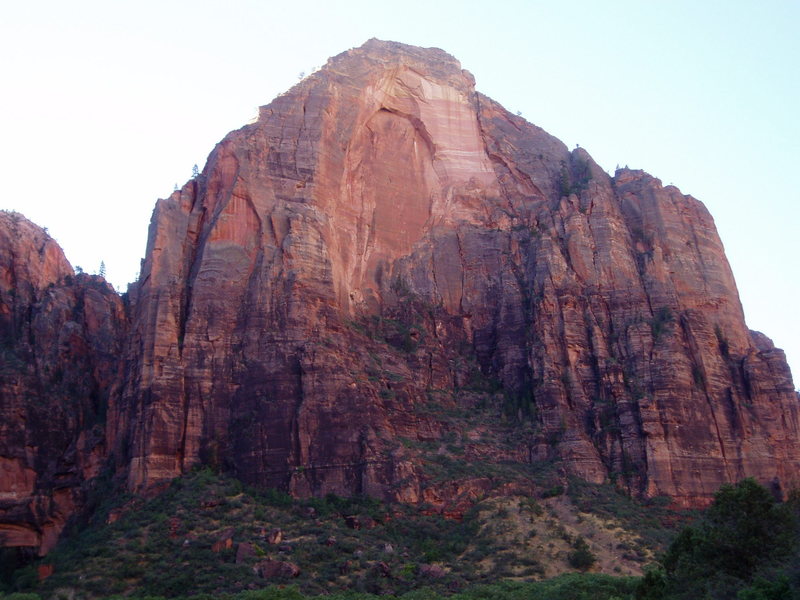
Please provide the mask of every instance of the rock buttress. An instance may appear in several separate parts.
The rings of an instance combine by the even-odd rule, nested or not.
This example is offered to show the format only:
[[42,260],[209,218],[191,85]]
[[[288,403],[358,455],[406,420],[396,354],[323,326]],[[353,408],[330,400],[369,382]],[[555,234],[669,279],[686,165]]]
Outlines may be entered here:
[[106,455],[104,432],[108,403],[121,369],[119,362],[127,326],[121,298],[99,277],[75,274],[60,249],[47,233],[16,213],[1,212],[0,217],[0,447],[0,543],[5,546],[26,547],[43,555],[52,548],[68,520],[85,506],[88,482],[100,474]]

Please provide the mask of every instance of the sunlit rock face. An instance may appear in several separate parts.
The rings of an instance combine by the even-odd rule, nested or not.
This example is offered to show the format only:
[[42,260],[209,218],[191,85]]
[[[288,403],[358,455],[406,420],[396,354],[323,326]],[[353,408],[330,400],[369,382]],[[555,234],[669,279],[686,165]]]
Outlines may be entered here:
[[109,396],[118,378],[126,323],[121,298],[100,277],[76,275],[51,236],[19,214],[0,212],[0,545],[26,547],[43,555],[52,548],[69,518],[86,504],[87,483],[99,474],[107,456],[104,440],[104,427]]
[[[262,109],[258,121],[228,135],[212,153],[202,175],[155,207],[141,280],[132,293],[133,325],[124,392],[112,408],[111,442],[132,488],[142,489],[202,463],[220,465],[252,483],[284,487],[297,494],[366,493],[414,501],[422,498],[421,471],[396,440],[435,438],[440,426],[420,408],[435,390],[441,402],[458,402],[458,391],[476,370],[531,406],[535,424],[515,459],[536,461],[560,457],[571,472],[596,482],[612,479],[643,496],[666,494],[683,505],[703,504],[721,483],[752,475],[785,488],[796,479],[799,464],[797,400],[784,358],[765,337],[747,331],[733,278],[712,220],[702,204],[640,171],[621,170],[611,178],[581,149],[570,152],[562,143],[474,91],[473,77],[445,52],[374,40],[331,59],[326,66]],[[406,340],[394,345],[371,339],[358,324],[405,318]]]

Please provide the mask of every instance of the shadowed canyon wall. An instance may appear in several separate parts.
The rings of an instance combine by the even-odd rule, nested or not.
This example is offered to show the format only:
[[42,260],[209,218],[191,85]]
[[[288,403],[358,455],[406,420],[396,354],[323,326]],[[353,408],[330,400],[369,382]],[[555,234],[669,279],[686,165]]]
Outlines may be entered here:
[[45,232],[16,213],[0,213],[0,422],[0,545],[34,548],[43,554],[53,547],[69,518],[85,503],[88,482],[99,475],[107,458],[104,430],[109,398],[116,385],[127,324],[122,301],[115,291],[99,277],[75,274],[58,246]]

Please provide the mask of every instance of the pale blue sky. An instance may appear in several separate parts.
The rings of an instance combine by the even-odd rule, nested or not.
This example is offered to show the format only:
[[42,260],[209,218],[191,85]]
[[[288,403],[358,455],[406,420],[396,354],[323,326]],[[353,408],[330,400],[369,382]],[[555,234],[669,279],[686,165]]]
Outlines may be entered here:
[[109,278],[120,288],[135,277],[145,247],[147,227],[154,202],[190,177],[192,164],[202,165],[216,141],[254,116],[257,108],[295,83],[299,72],[324,64],[327,58],[374,37],[446,49],[476,76],[477,88],[574,147],[578,142],[609,172],[618,164],[643,169],[703,201],[714,215],[736,276],[749,325],[766,333],[785,349],[800,380],[800,321],[797,317],[800,199],[797,182],[800,156],[800,2],[796,1],[507,1],[305,2],[124,0],[6,2],[0,13],[0,173],[3,183],[0,208],[16,209],[51,231],[73,263],[93,272],[104,259]]

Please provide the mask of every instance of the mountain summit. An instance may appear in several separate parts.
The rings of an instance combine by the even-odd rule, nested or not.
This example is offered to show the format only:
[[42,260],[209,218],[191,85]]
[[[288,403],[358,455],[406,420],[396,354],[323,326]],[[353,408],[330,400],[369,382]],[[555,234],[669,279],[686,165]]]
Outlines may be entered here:
[[[86,447],[87,431],[96,435],[93,465],[105,464],[134,491],[151,490],[198,465],[210,465],[255,486],[280,488],[299,496],[364,494],[402,502],[423,503],[453,515],[478,498],[512,489],[535,493],[536,484],[526,471],[548,462],[561,473],[596,482],[612,481],[638,497],[668,496],[679,506],[706,505],[720,484],[753,476],[783,492],[800,476],[798,401],[783,354],[764,335],[747,330],[731,270],[711,217],[701,203],[641,171],[622,169],[610,178],[582,148],[571,152],[558,140],[474,90],[473,76],[442,51],[372,40],[333,59],[261,110],[257,121],[227,135],[215,148],[201,174],[155,206],[140,279],[130,287],[124,319],[111,298],[103,301],[109,312],[89,323],[79,299],[57,314],[45,313],[46,299],[87,284],[54,269],[50,278],[28,278],[16,252],[0,254],[0,320],[8,348],[26,359],[0,373],[2,422],[23,430],[35,422],[24,416],[52,401],[42,389],[42,371],[30,372],[29,361],[39,361],[39,338],[76,322],[89,362],[117,365],[114,377],[97,365],[94,390],[76,389],[75,401],[94,413],[70,429],[71,445],[20,446],[4,435],[0,455],[0,532],[16,531],[16,545],[43,545],[48,522],[57,529],[82,504],[83,490],[100,469],[74,468],[67,484],[43,467]],[[109,323],[100,353],[92,323]],[[67,361],[57,366],[67,375],[79,367]]]

